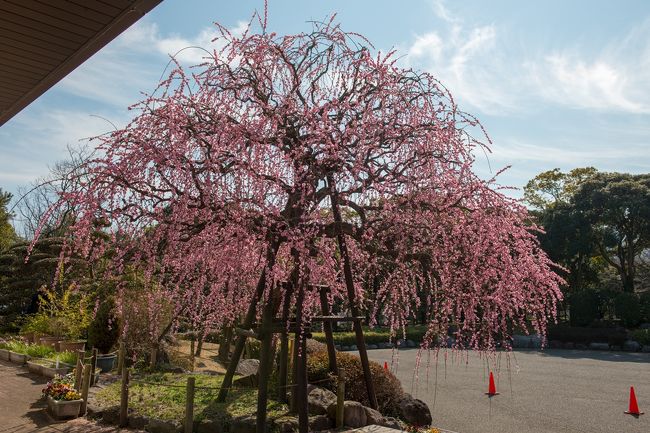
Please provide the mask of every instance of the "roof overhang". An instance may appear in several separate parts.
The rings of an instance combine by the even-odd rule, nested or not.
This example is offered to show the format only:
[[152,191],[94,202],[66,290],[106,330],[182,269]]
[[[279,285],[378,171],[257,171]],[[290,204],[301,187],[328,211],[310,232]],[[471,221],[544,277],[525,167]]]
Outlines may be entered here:
[[6,122],[143,16],[163,0],[0,0],[0,127]]

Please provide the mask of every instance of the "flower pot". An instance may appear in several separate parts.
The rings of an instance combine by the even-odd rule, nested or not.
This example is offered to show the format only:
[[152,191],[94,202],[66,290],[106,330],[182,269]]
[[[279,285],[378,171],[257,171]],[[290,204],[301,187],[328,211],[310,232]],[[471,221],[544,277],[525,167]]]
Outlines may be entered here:
[[76,352],[80,350],[85,350],[85,344],[86,344],[85,340],[68,341],[62,340],[57,343],[56,350],[60,352],[68,351],[71,352]]
[[60,337],[44,336],[43,336],[38,339],[39,344],[45,346],[56,348],[56,343],[62,339]]
[[1,360],[10,361],[10,351],[7,349],[0,349],[0,358]]
[[29,358],[29,356],[28,355],[10,351],[10,361],[17,364],[22,365],[24,365]]
[[48,404],[48,408],[52,416],[58,419],[76,417],[79,415],[80,408],[83,401],[82,399],[76,400],[54,400],[52,397],[48,396],[47,400]]
[[28,369],[31,373],[39,375],[43,375],[42,369],[43,367],[42,365],[35,361],[27,361],[27,367]]
[[115,362],[117,358],[117,354],[104,354],[106,355],[98,354],[96,362],[96,367],[100,369],[102,373],[110,372],[114,367]]

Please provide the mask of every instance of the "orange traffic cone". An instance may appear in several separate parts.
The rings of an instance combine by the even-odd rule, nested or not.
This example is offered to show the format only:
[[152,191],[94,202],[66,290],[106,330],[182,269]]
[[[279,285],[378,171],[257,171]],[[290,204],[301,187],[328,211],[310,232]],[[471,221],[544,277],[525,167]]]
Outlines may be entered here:
[[644,414],[644,412],[640,412],[639,409],[636,398],[634,388],[632,385],[630,388],[629,407],[628,411],[625,411],[626,414],[637,416]]
[[484,393],[490,397],[500,394],[496,391],[496,389],[493,374],[494,373],[490,372],[489,379],[489,387],[487,393]]
[[388,371],[389,370],[387,362],[385,360],[384,365],[384,370]]

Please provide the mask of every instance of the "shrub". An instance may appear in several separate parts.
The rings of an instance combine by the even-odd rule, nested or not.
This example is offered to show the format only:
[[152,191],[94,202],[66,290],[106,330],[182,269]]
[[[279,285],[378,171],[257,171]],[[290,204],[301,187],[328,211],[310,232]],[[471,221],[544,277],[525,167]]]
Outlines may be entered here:
[[592,290],[582,290],[571,295],[570,300],[570,322],[572,326],[587,326],[595,320],[599,318],[599,306],[600,304],[598,294]]
[[55,351],[53,347],[35,344],[26,346],[26,354],[34,358],[48,358],[54,355]]
[[548,326],[548,339],[564,342],[568,342],[588,344],[594,342],[607,343],[611,345],[622,345],[626,339],[627,334],[623,328],[599,328],[573,327],[562,325]]
[[307,339],[306,344],[307,348],[306,348],[308,356],[309,355],[314,354],[320,352],[327,352],[327,348],[326,344],[320,342],[314,339]]
[[[387,371],[378,363],[370,361],[370,369],[380,412],[386,415],[397,416],[398,403],[404,394],[400,382],[391,372]],[[337,352],[337,366],[345,370],[345,399],[358,401],[367,406],[369,402],[360,358],[352,354]],[[326,350],[307,356],[308,381],[313,382],[331,379],[317,385],[325,387],[336,393],[336,379],[329,374],[328,363],[328,356]]]
[[650,329],[638,329],[630,332],[630,338],[640,343],[641,345],[646,346],[650,346]]
[[617,295],[614,299],[615,312],[617,317],[621,320],[624,326],[631,327],[637,326],[641,319],[641,308],[638,296],[633,293],[623,292]]
[[119,331],[117,321],[113,315],[114,303],[105,299],[100,305],[88,329],[88,346],[97,348],[100,353],[109,353],[111,349],[116,343],[119,335]]

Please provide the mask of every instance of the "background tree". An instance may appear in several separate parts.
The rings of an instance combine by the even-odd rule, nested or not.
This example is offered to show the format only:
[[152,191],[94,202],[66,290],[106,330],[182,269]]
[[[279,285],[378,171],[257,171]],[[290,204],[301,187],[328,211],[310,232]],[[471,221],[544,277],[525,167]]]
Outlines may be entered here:
[[650,246],[650,174],[636,175],[617,173],[598,173],[581,184],[573,198],[574,205],[592,226],[594,242],[602,258],[617,271],[624,291],[634,293],[637,263],[642,252]]
[[17,239],[16,233],[11,223],[11,220],[13,216],[9,210],[9,205],[13,197],[11,193],[3,191],[0,187],[0,253],[14,243]]

